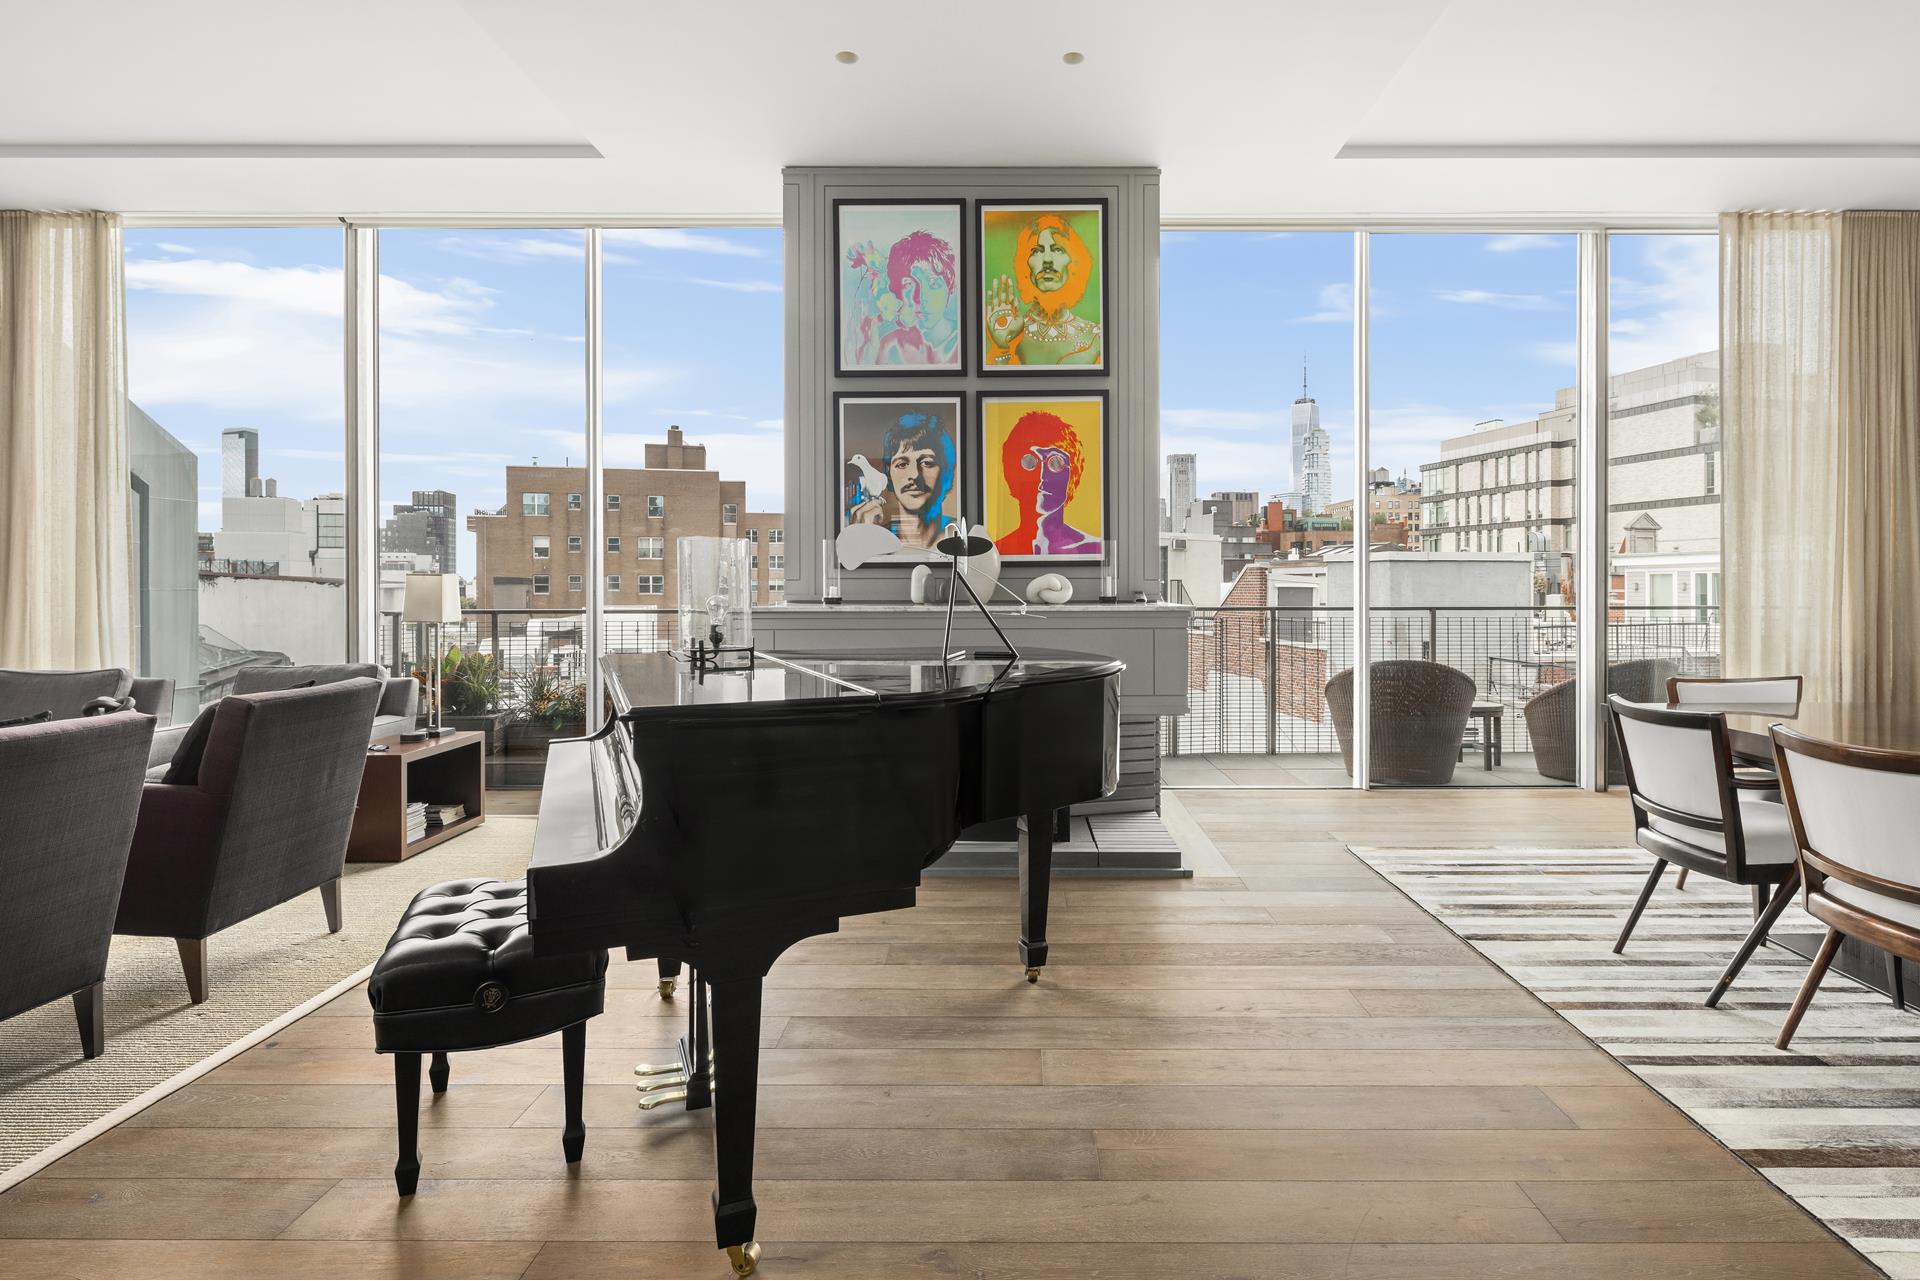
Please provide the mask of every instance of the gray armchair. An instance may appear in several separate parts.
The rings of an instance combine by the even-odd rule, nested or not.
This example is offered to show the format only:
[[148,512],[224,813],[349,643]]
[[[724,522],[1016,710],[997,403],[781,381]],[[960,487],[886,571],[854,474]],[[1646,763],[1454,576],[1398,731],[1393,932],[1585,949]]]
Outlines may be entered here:
[[373,679],[359,678],[307,688],[234,695],[219,701],[193,782],[145,784],[113,933],[176,939],[193,1003],[206,1000],[206,941],[212,934],[315,888],[321,889],[330,931],[340,929],[339,884],[381,685]]
[[[1446,665],[1422,660],[1384,660],[1370,664],[1370,775],[1373,782],[1412,784],[1445,784],[1451,781],[1474,698],[1475,684],[1466,674]],[[1353,671],[1349,669],[1336,675],[1326,685],[1326,697],[1348,773],[1352,774]]]
[[[1577,694],[1575,680],[1564,681],[1533,697],[1522,709],[1535,755],[1535,768],[1542,776],[1569,782],[1575,782]],[[1671,660],[1641,659],[1609,664],[1606,676],[1606,695],[1618,694],[1628,702],[1666,702],[1666,681],[1679,670]],[[1627,780],[1611,728],[1606,732],[1608,784],[1621,787]]]
[[0,1020],[69,995],[74,1002],[84,1057],[96,1058],[104,1047],[103,986],[111,936],[139,808],[142,777],[154,723],[152,717],[132,710],[91,717],[62,719],[0,730],[0,831],[6,834],[4,856],[0,856]]

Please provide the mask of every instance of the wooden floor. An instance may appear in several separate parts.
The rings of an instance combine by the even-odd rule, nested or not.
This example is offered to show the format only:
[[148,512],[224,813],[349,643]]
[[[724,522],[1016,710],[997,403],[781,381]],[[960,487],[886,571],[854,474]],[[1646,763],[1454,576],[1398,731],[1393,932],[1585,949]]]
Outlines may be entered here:
[[[915,910],[851,921],[840,935],[801,944],[774,970],[766,1000],[758,1185],[763,1276],[1873,1276],[1863,1260],[1346,852],[1344,845],[1618,844],[1627,824],[1623,801],[1568,792],[1210,792],[1170,798],[1170,821],[1198,872],[1192,882],[1068,880],[1056,894],[1051,964],[1038,987],[1020,981],[1011,881],[932,878]],[[454,1058],[452,1091],[423,1105],[421,1191],[408,1203],[394,1197],[391,1068],[372,1052],[365,994],[354,991],[0,1198],[0,1274],[16,1275],[366,1276],[729,1276],[710,1240],[710,1122],[678,1111],[636,1112],[632,1063],[665,1054],[680,1018],[654,994],[652,966],[615,962],[608,1012],[589,1030],[586,1158],[575,1175],[561,1164],[557,1040]]]

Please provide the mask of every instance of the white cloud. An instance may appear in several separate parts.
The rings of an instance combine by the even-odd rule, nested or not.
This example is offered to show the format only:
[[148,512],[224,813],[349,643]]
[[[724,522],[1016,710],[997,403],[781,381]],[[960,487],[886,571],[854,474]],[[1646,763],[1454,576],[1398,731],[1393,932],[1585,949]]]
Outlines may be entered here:
[[1317,292],[1317,309],[1311,313],[1293,318],[1296,323],[1351,323],[1353,319],[1353,290],[1350,282],[1339,282],[1320,286]]
[[1546,248],[1563,247],[1567,238],[1563,235],[1549,234],[1517,234],[1491,237],[1484,245],[1486,252],[1507,253]]
[[[1719,348],[1718,291],[1719,287],[1718,238],[1712,235],[1668,235],[1639,237],[1616,237],[1608,289],[1610,316],[1609,367],[1615,371],[1628,371]],[[1622,266],[1629,258],[1622,240],[1631,241],[1637,260],[1631,268]]]
[[1441,301],[1472,305],[1483,305],[1505,310],[1534,311],[1558,310],[1561,304],[1544,295],[1508,293],[1476,289],[1435,290],[1433,295]]
[[756,258],[764,256],[758,247],[737,242],[718,235],[679,228],[608,228],[603,233],[603,240],[654,250]]
[[467,257],[499,262],[521,262],[540,259],[568,259],[581,262],[585,255],[585,238],[583,232],[564,239],[529,236],[451,236],[442,238],[437,245],[441,250]]
[[1243,410],[1204,408],[1175,408],[1161,411],[1162,430],[1185,432],[1242,432],[1290,430],[1290,419],[1287,413],[1273,410]]
[[705,278],[688,278],[688,283],[705,287],[744,293],[759,294],[780,294],[784,288],[780,283],[760,280],[725,280]]

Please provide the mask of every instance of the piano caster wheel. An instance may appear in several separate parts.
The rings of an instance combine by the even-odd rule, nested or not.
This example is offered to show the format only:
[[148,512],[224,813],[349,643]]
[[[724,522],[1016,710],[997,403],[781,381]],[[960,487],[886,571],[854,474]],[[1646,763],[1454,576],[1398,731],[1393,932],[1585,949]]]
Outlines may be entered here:
[[684,1101],[687,1097],[687,1091],[683,1083],[677,1088],[665,1089],[643,1094],[638,1103],[640,1110],[648,1111],[667,1103]]
[[743,1245],[726,1247],[726,1252],[735,1275],[743,1279],[753,1274],[762,1255],[761,1246],[756,1242],[749,1241]]
[[1041,967],[1028,967],[1025,971],[1026,980],[1030,983],[1037,983],[1041,974]]
[[673,978],[663,978],[658,981],[658,993],[662,1000],[673,1000],[677,980]]

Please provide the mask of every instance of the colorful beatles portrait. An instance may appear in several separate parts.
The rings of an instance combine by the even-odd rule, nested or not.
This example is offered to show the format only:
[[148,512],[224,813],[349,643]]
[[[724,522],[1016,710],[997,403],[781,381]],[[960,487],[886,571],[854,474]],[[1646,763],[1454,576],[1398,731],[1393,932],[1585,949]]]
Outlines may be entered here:
[[982,395],[981,403],[982,468],[985,530],[1004,559],[1100,559],[1106,530],[1104,394],[1039,397]]
[[1104,202],[1037,206],[983,204],[979,206],[982,295],[980,309],[982,372],[992,372],[1064,368],[1082,372],[1104,370]]
[[838,286],[839,373],[903,370],[958,373],[965,371],[961,320],[963,203],[955,201],[919,203],[838,203],[835,208]]
[[946,524],[962,515],[959,452],[960,397],[901,397],[844,395],[838,398],[839,528],[861,523],[886,526],[901,540],[897,559],[931,559]]

